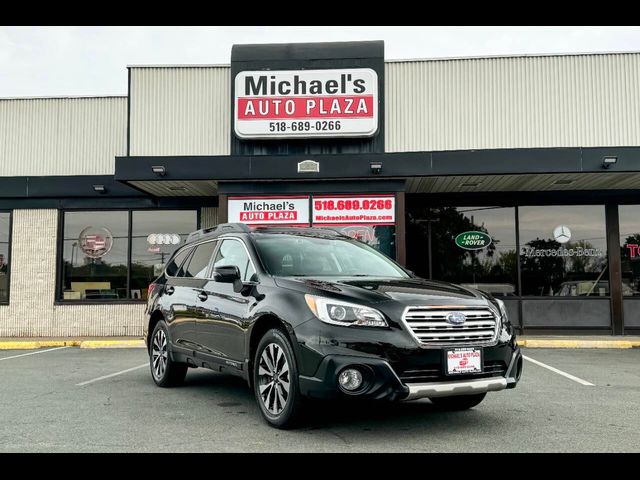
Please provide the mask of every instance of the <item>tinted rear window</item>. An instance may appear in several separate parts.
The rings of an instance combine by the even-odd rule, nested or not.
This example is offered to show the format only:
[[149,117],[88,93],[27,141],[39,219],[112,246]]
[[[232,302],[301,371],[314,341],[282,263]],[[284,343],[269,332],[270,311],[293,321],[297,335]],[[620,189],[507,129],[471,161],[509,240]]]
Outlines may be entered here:
[[215,249],[216,242],[212,241],[198,245],[195,250],[189,261],[189,263],[184,273],[184,277],[205,278],[207,271],[213,253]]
[[182,276],[180,270],[179,272],[180,267],[188,255],[192,251],[191,247],[183,250],[173,257],[173,259],[167,264],[166,271],[167,275],[174,277]]

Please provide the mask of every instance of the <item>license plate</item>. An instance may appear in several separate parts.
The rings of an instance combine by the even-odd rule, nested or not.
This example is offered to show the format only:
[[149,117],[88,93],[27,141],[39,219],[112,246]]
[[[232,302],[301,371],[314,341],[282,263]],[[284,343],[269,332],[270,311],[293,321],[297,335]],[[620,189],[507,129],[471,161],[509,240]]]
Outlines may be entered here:
[[478,348],[460,348],[456,349],[446,350],[445,354],[446,358],[446,371],[448,375],[454,375],[478,373],[482,373],[482,350]]

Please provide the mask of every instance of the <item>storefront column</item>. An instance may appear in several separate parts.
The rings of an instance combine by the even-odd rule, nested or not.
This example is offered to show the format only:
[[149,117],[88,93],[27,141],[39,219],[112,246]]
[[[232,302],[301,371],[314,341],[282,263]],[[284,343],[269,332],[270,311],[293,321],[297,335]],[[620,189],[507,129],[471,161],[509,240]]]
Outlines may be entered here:
[[621,256],[619,244],[619,225],[618,204],[606,204],[605,208],[609,273],[611,304],[612,326],[614,335],[624,335],[624,320],[622,290],[621,265]]
[[406,230],[405,226],[406,222],[405,211],[405,192],[396,192],[396,254],[397,260],[401,265],[406,266]]
[[218,198],[219,198],[218,223],[226,223],[228,220],[228,196],[225,194],[220,194]]

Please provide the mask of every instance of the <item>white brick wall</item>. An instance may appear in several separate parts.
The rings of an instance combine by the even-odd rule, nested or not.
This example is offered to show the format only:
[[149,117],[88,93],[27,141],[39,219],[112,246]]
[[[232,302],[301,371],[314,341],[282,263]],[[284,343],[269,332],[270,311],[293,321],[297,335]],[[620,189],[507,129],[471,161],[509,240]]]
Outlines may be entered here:
[[45,210],[13,210],[13,236],[10,256],[11,272],[10,305],[0,307],[0,337],[29,337],[44,336],[48,337],[87,336],[141,336],[144,317],[144,304],[96,305],[55,305],[56,257],[58,211],[53,209]]

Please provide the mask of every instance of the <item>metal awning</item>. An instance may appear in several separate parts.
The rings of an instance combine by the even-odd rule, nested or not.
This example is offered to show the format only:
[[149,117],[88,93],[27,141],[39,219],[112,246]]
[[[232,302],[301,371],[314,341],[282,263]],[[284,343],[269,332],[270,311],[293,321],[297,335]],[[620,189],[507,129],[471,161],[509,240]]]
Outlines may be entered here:
[[[640,147],[576,147],[572,148],[551,148],[476,150],[433,152],[410,152],[313,155],[273,155],[253,156],[235,155],[213,156],[138,156],[116,157],[115,180],[157,197],[207,197],[217,195],[219,182],[273,182],[405,180],[407,193],[505,192],[617,190],[640,190]],[[298,163],[311,159],[319,163],[319,172],[298,172]],[[373,162],[383,166],[378,173],[370,167]],[[615,163],[605,166],[604,158],[615,158]],[[154,167],[162,167],[163,174],[154,173]]]

